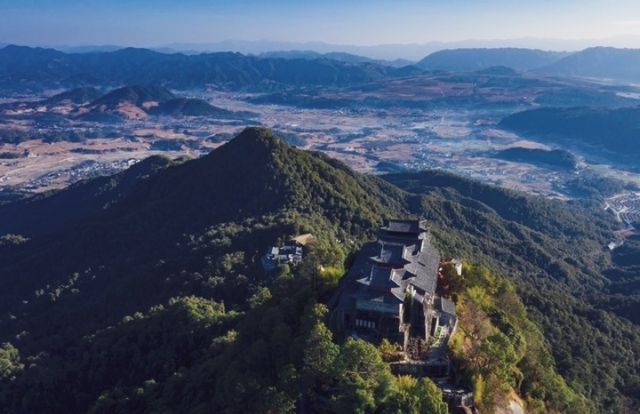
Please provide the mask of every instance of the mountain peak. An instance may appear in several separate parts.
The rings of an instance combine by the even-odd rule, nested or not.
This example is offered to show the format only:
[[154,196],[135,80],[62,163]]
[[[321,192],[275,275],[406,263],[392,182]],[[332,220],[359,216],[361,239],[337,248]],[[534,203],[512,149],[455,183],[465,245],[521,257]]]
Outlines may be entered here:
[[254,182],[256,177],[264,178],[279,169],[273,162],[277,159],[283,160],[291,158],[292,154],[286,155],[284,154],[292,149],[285,141],[277,137],[270,129],[262,127],[247,127],[234,138],[209,154],[202,162],[217,170],[223,166],[224,173],[231,172],[239,178],[251,170]]
[[232,141],[241,142],[247,144],[259,144],[274,148],[279,145],[287,145],[285,141],[276,136],[271,129],[264,127],[247,127]]

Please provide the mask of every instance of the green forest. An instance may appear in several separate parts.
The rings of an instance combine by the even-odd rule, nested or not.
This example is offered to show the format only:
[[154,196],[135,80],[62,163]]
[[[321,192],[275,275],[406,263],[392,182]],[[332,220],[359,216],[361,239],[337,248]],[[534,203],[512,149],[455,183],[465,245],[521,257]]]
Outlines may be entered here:
[[[609,235],[618,227],[603,210],[591,202],[567,203],[531,197],[438,172],[390,175],[381,177],[361,175],[325,155],[297,150],[264,129],[250,128],[207,156],[189,161],[148,160],[114,176],[86,181],[54,193],[0,207],[0,232],[8,242],[0,244],[0,408],[7,413],[132,412],[279,412],[443,413],[447,410],[438,387],[429,380],[393,376],[378,345],[336,335],[327,316],[327,301],[360,246],[372,238],[385,217],[419,217],[427,220],[442,256],[464,257],[468,263],[461,279],[452,281],[462,326],[452,341],[452,357],[461,382],[474,391],[474,401],[483,413],[517,395],[531,412],[632,412],[638,407],[640,328],[629,316],[639,302],[634,243],[621,253],[612,255],[604,248]],[[290,236],[310,232],[317,238],[300,266],[266,276],[259,263],[262,253]]]

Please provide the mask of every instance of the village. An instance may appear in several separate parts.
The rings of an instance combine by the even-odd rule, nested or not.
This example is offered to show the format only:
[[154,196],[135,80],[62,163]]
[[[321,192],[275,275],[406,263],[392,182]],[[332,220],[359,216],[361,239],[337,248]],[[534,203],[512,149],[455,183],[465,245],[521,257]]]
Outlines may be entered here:
[[636,192],[627,192],[622,194],[619,194],[607,200],[604,208],[611,210],[616,216],[618,220],[624,223],[628,226],[631,227],[640,222],[640,193]]
[[[23,141],[0,140],[0,179],[4,184],[31,194],[56,189],[88,177],[80,172],[72,174],[75,169],[81,170],[83,161],[118,162],[161,154],[174,158],[186,156],[195,158],[208,153],[236,135],[245,123],[262,125],[273,129],[276,134],[299,148],[320,151],[342,161],[359,172],[378,173],[440,169],[488,183],[552,197],[563,197],[562,184],[573,177],[569,172],[522,163],[500,160],[490,156],[491,152],[515,146],[540,147],[544,145],[499,129],[496,125],[506,113],[490,108],[424,109],[389,106],[382,108],[368,106],[357,91],[352,90],[350,100],[338,99],[346,92],[339,89],[318,91],[327,99],[336,100],[336,107],[320,108],[306,106],[295,100],[287,104],[268,101],[264,94],[213,89],[189,91],[190,96],[208,101],[233,112],[253,114],[251,118],[243,121],[212,119],[208,117],[149,117],[138,119],[122,119],[115,123],[76,119],[67,115],[77,109],[75,104],[68,104],[50,119],[35,112],[16,113],[0,110],[0,131],[17,130],[27,138]],[[417,87],[408,79],[381,92],[378,98],[381,102],[394,102],[400,92],[410,87],[415,97],[426,98],[434,94],[434,90]],[[459,85],[453,80],[436,80],[446,92],[454,86],[464,89],[469,87],[465,84]],[[71,131],[77,139],[70,141],[56,138],[61,131]],[[94,173],[105,175],[112,173],[111,168],[96,167]],[[22,97],[25,101],[42,99],[47,97],[35,94]],[[498,90],[486,92],[496,100],[503,93]],[[39,178],[53,172],[58,175],[55,180]]]

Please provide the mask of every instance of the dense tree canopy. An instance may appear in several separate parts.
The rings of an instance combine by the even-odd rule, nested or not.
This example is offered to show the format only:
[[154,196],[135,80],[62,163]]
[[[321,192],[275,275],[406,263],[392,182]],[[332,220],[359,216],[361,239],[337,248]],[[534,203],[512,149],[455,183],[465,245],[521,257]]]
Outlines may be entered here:
[[[621,264],[615,268],[603,246],[614,226],[598,207],[542,200],[437,173],[373,177],[359,175],[329,157],[297,150],[260,129],[251,129],[202,159],[177,164],[157,159],[111,178],[93,180],[13,206],[0,207],[0,227],[7,240],[21,240],[0,247],[0,344],[0,407],[7,412],[266,412],[443,412],[441,393],[431,381],[394,377],[373,345],[331,334],[323,307],[358,247],[373,235],[384,217],[415,215],[429,219],[434,239],[444,255],[456,255],[487,265],[491,270],[470,269],[463,280],[453,280],[463,323],[459,340],[470,345],[458,349],[459,369],[483,408],[498,404],[507,387],[520,393],[532,410],[578,408],[588,398],[599,412],[624,412],[636,402],[638,393],[638,327],[626,318],[635,304],[633,295],[625,295],[626,301],[613,301],[613,288],[635,287],[633,245],[613,258]],[[317,241],[306,249],[303,264],[265,275],[259,258],[273,245],[307,231],[313,233]],[[16,217],[16,207],[30,221],[12,222],[6,217]]]

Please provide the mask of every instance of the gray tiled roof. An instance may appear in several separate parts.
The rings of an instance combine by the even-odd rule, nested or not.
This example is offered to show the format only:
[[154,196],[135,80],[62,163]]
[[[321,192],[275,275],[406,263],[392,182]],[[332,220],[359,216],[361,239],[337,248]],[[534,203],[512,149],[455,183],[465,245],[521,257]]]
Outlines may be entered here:
[[406,244],[393,242],[393,243],[381,241],[378,242],[379,247],[379,251],[377,256],[372,257],[372,260],[376,262],[381,263],[400,266],[410,262],[404,257],[412,250],[407,248]]
[[387,288],[392,287],[389,281],[400,287],[405,291],[411,284],[423,294],[433,294],[437,286],[437,274],[440,260],[440,256],[438,252],[431,244],[427,238],[421,252],[416,245],[412,244],[413,240],[408,240],[403,244],[398,242],[390,243],[381,243],[378,245],[383,245],[385,250],[395,253],[394,259],[400,256],[399,254],[402,250],[403,263],[396,267],[395,272],[388,267],[384,267],[380,265],[380,261],[373,256],[365,268],[368,276],[363,279],[368,279],[369,283],[364,283],[362,278],[360,282],[368,286],[379,288]]
[[401,303],[404,301],[404,295],[398,290],[401,288],[395,288],[388,292],[380,292],[360,291],[355,294],[354,297],[356,300],[365,301],[369,301],[378,303],[383,304],[393,304],[393,305]]
[[[341,297],[342,306],[348,306],[349,298],[357,300],[362,307],[370,300],[372,308],[376,308],[376,303],[380,304],[403,303],[408,287],[414,285],[418,299],[434,294],[437,286],[437,277],[440,258],[438,251],[431,245],[430,239],[426,233],[417,234],[409,232],[404,236],[400,231],[387,237],[383,231],[378,241],[365,245],[359,254],[347,277],[351,282],[347,286],[349,293]],[[396,229],[405,227],[420,229],[424,226],[418,221],[392,220],[388,223],[391,228]]]
[[381,267],[376,265],[372,265],[368,275],[363,278],[358,279],[358,283],[377,289],[388,289],[400,286],[400,281],[398,275],[396,275],[393,269]]
[[435,292],[437,285],[437,274],[440,260],[440,256],[437,250],[429,243],[426,241],[422,251],[412,257],[411,263],[405,266],[405,270],[417,276],[413,278],[409,279],[409,283],[421,290],[427,293],[431,293]]
[[418,233],[422,231],[426,230],[422,224],[420,220],[397,220],[393,219],[387,221],[381,229],[385,231],[395,232],[402,233]]

